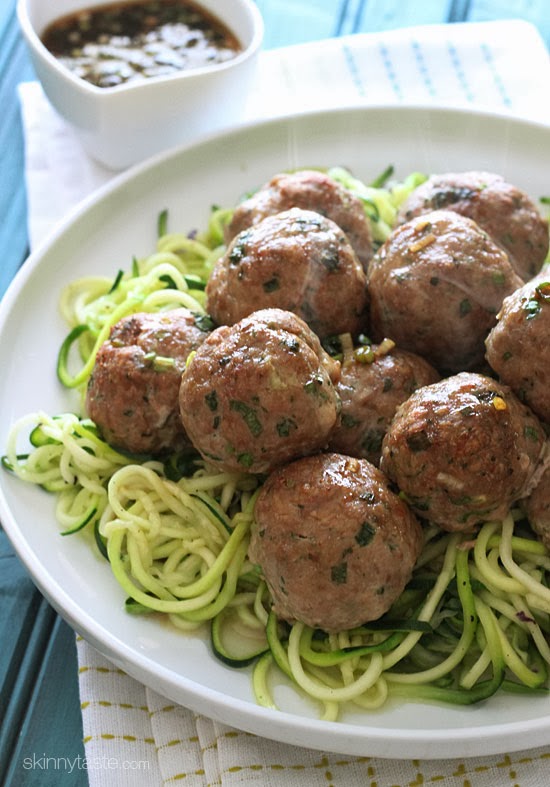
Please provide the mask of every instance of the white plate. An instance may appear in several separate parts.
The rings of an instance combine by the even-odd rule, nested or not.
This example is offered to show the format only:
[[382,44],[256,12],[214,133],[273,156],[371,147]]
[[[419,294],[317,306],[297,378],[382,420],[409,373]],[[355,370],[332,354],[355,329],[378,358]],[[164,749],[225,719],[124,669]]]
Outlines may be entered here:
[[[55,376],[56,352],[67,331],[57,313],[58,293],[65,282],[92,272],[114,275],[119,268],[129,269],[133,255],[142,256],[153,251],[158,211],[169,208],[169,228],[185,231],[205,225],[211,204],[232,205],[245,192],[284,168],[339,165],[351,167],[357,176],[370,180],[391,163],[400,177],[414,170],[429,172],[484,168],[500,173],[536,198],[549,192],[550,128],[490,115],[419,108],[338,110],[254,125],[154,159],[122,176],[79,210],[22,268],[0,306],[0,362],[3,384],[0,394],[0,446],[4,445],[10,424],[21,415],[41,409],[53,414],[76,407],[71,395],[60,388]],[[315,710],[299,702],[284,688],[279,698],[286,710],[277,712],[257,707],[251,693],[250,673],[231,670],[212,658],[206,641],[173,631],[158,622],[124,614],[124,595],[112,577],[108,565],[88,548],[85,538],[60,536],[53,515],[53,498],[3,472],[0,476],[0,515],[7,534],[39,588],[69,624],[101,652],[134,677],[174,701],[229,725],[280,741],[346,754],[402,758],[462,757],[519,750],[550,743],[550,698],[499,695],[478,706],[463,709],[425,704],[399,704],[372,714],[357,713],[337,723],[319,722]]]

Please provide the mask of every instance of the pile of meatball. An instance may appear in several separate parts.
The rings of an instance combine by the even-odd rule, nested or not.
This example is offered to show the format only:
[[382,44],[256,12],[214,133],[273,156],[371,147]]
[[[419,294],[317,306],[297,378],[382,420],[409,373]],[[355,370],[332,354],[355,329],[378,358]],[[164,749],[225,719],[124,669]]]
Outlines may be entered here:
[[483,521],[502,519],[513,506],[522,505],[535,533],[550,547],[550,476],[546,430],[550,420],[550,283],[542,268],[548,253],[548,225],[529,196],[497,175],[484,171],[431,176],[405,200],[389,238],[376,249],[361,199],[319,170],[278,174],[236,208],[226,230],[226,246],[206,286],[206,309],[212,324],[187,309],[131,315],[117,324],[99,352],[87,389],[87,411],[111,446],[133,454],[158,456],[191,447],[215,470],[256,474],[261,480],[249,550],[250,559],[259,565],[270,592],[274,611],[282,619],[333,632],[354,628],[383,616],[406,587],[422,549],[426,526],[473,534]]

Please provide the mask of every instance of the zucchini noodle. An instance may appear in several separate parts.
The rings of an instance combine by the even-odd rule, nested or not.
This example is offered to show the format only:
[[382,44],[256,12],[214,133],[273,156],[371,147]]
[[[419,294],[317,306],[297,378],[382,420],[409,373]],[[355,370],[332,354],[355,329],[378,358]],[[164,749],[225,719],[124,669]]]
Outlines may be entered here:
[[[70,329],[59,353],[57,370],[60,381],[68,388],[84,388],[91,373],[99,347],[107,339],[114,324],[124,317],[137,312],[155,312],[184,307],[204,316],[205,285],[216,261],[223,251],[223,226],[229,219],[232,212],[215,208],[211,213],[207,231],[193,238],[179,233],[162,233],[157,241],[157,249],[153,254],[138,260],[134,258],[130,272],[120,271],[114,279],[106,277],[87,277],[71,282],[63,289],[60,299],[61,315]],[[73,375],[68,368],[69,353],[76,343],[81,363],[80,370]]]
[[[56,519],[61,524],[64,535],[76,532],[87,525],[96,526],[107,504],[107,487],[109,480],[118,469],[129,463],[129,459],[113,449],[99,437],[95,426],[89,419],[79,419],[76,415],[69,413],[51,417],[44,413],[35,413],[24,417],[13,425],[8,436],[6,453],[2,460],[3,466],[24,481],[41,486],[45,490],[56,494]],[[32,426],[30,440],[32,448],[30,453],[18,454],[18,443],[22,434]]]
[[404,181],[400,182],[388,180],[394,172],[391,167],[379,176],[373,184],[368,185],[356,178],[346,169],[339,167],[335,167],[328,170],[328,175],[353,193],[360,199],[370,223],[373,240],[376,245],[381,245],[388,237],[395,223],[398,210],[406,198],[415,188],[426,180],[425,174],[415,172],[410,174]]
[[[476,534],[446,533],[426,524],[424,547],[408,586],[382,619],[351,630],[328,634],[297,622],[290,624],[276,618],[264,579],[247,555],[256,497],[263,479],[251,475],[220,472],[192,453],[141,461],[112,449],[101,437],[92,421],[72,413],[51,416],[39,411],[21,419],[11,428],[2,465],[16,476],[55,495],[55,514],[62,535],[88,531],[125,595],[128,614],[160,614],[185,633],[208,628],[214,655],[232,667],[251,667],[251,679],[257,703],[277,709],[276,692],[283,679],[300,694],[319,703],[321,719],[337,720],[343,711],[374,710],[399,697],[464,705],[484,700],[500,689],[537,693],[546,691],[550,661],[550,554],[515,509],[501,522],[485,522]],[[205,317],[205,286],[214,264],[224,249],[224,229],[233,211],[213,207],[206,232],[190,235],[166,232],[166,212],[159,214],[157,249],[114,277],[85,277],[66,286],[59,306],[70,332],[60,348],[57,372],[62,383],[83,393],[99,347],[119,318],[138,311],[160,311],[184,306]],[[401,183],[390,181],[391,168],[369,186],[339,167],[327,173],[361,198],[377,245],[389,235],[401,202],[426,176],[414,172]],[[76,373],[69,372],[69,356],[77,349],[81,364]]]

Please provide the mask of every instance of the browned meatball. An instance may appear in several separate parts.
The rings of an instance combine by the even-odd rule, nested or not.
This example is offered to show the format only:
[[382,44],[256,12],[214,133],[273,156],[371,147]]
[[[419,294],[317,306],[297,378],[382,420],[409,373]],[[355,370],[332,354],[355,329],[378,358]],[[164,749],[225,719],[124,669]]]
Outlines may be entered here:
[[249,553],[251,560],[259,564],[271,593],[275,614],[289,622],[300,621],[310,626],[328,631],[345,630],[379,618],[391,607],[409,580],[423,543],[421,526],[406,504],[390,489],[386,477],[368,461],[332,453],[297,460],[274,472],[266,481],[257,499]]
[[529,493],[538,462],[544,450],[545,436],[539,420],[505,385],[483,375],[470,373],[461,373],[420,389],[400,406],[383,441],[381,467],[404,495],[416,513],[447,531],[469,531],[484,520],[505,517],[513,503]]
[[338,416],[340,402],[332,381],[338,378],[340,365],[323,350],[317,337],[299,317],[283,310],[269,309],[256,312],[233,326],[223,326],[215,330],[200,347],[183,374],[180,391],[180,407],[183,424],[192,442],[205,459],[224,470],[263,473],[296,457],[323,449]]
[[523,283],[512,268],[507,256],[473,220],[450,211],[439,210],[411,220],[395,229],[372,260],[368,275],[368,284],[371,303],[371,335],[376,342],[388,336],[400,347],[420,355],[441,371],[449,373],[480,368],[484,360],[484,339],[496,321],[496,315],[505,297]]
[[550,550],[550,465],[544,471],[538,482],[532,492],[522,502],[522,507],[528,519],[532,529],[546,547]]
[[392,343],[388,343],[391,349],[385,350],[383,345],[359,348],[348,361],[343,363],[340,379],[336,387],[342,403],[340,419],[330,437],[329,450],[352,456],[366,458],[375,465],[379,463],[383,438],[398,406],[408,398],[419,387],[433,383],[440,379],[438,372],[426,361],[418,355],[395,348]]
[[331,219],[344,231],[363,266],[366,267],[372,255],[372,241],[370,227],[360,199],[347,189],[323,172],[312,170],[303,170],[291,173],[282,173],[275,176],[252,196],[240,204],[235,210],[231,221],[225,230],[227,243],[243,230],[253,226],[266,217],[295,207],[314,211]]
[[178,397],[181,375],[189,354],[198,348],[210,331],[211,321],[184,308],[158,313],[139,313],[124,318],[112,327],[109,340],[100,347],[87,388],[86,407],[89,416],[97,425],[106,441],[121,450],[141,454],[155,454],[184,447],[188,442],[179,417]]
[[497,316],[498,322],[488,335],[486,342],[486,357],[491,367],[499,376],[543,421],[550,422],[550,271],[543,273],[513,293],[504,300],[501,310]]
[[402,222],[436,209],[449,209],[474,220],[501,246],[507,251],[514,269],[523,280],[528,280],[539,271],[547,255],[549,244],[548,223],[541,215],[536,206],[528,195],[515,186],[508,183],[500,176],[489,172],[472,171],[434,175],[414,190],[401,207],[397,221]]
[[320,336],[349,332],[353,334],[365,328],[367,304],[366,276],[344,233],[335,223],[315,212],[294,208],[267,218],[236,236],[224,255],[217,262],[207,285],[207,310],[218,324],[232,325],[255,310],[274,307],[292,311],[302,318]]

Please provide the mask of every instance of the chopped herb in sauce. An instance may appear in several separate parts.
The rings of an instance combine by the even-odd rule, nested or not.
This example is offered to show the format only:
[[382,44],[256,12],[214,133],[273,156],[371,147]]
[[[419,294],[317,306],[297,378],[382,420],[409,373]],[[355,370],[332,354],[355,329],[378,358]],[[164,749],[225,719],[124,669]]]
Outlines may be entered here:
[[159,355],[153,351],[146,353],[143,357],[144,361],[156,371],[164,371],[175,368],[175,359],[173,358]]
[[42,36],[43,43],[50,52],[76,76],[102,88],[115,87],[125,83],[163,76],[224,62],[235,57],[243,49],[235,35],[216,17],[189,0],[136,0],[128,3],[116,3],[88,8],[59,18],[47,27]]
[[196,313],[195,312],[194,317],[195,326],[201,331],[206,333],[210,332],[214,329],[215,325],[212,319],[209,315]]
[[524,306],[524,310],[527,312],[526,319],[528,320],[536,317],[539,313],[544,303],[550,303],[550,282],[542,282],[536,286],[533,294],[531,298],[527,300]]
[[354,359],[359,363],[372,363],[375,359],[374,351],[372,346],[367,345],[356,348],[354,351]]

